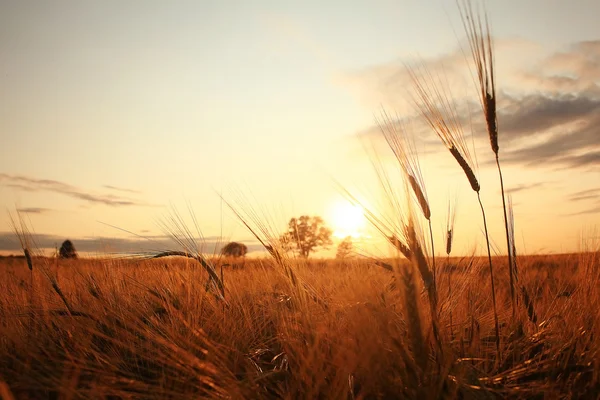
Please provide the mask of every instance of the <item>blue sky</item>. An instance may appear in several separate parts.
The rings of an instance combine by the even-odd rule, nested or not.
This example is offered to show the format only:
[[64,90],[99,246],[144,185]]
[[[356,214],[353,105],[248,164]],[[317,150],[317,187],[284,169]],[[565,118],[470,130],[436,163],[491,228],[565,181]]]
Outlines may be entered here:
[[[122,237],[126,235],[97,221],[105,222],[138,233],[161,235],[156,222],[173,205],[184,210],[190,202],[206,235],[242,239],[249,236],[226,211],[223,217],[217,193],[243,192],[275,211],[281,223],[295,214],[328,214],[340,199],[329,177],[360,186],[369,166],[355,135],[372,131],[373,117],[382,105],[393,108],[402,101],[402,79],[389,84],[403,61],[420,57],[433,65],[441,59],[450,64],[463,35],[455,1],[395,1],[368,2],[266,1],[125,1],[82,2],[0,1],[0,205],[4,210],[27,209],[37,233],[73,237]],[[600,110],[598,103],[600,29],[596,21],[600,6],[596,1],[509,1],[486,2],[496,41],[500,88],[512,94],[506,110],[528,104],[540,112],[522,118],[558,115],[563,103],[555,102],[541,113],[539,97],[563,100],[565,95],[576,96],[569,104],[583,107],[587,113],[573,116],[572,124],[595,120]],[[590,182],[597,181],[599,161],[582,165],[556,160],[528,165],[520,155],[531,154],[531,129],[506,138],[509,183],[520,191],[515,211],[528,247],[551,252],[575,248],[579,229],[598,221],[598,198],[587,198],[585,204],[570,202],[568,195],[596,189]],[[429,155],[424,163],[441,224],[448,190],[445,161]],[[469,217],[470,193],[461,189],[465,249],[478,240],[479,221]],[[589,141],[590,132],[581,134],[580,148],[571,149],[579,158],[597,153],[599,141]],[[483,149],[481,173],[490,183],[487,195],[495,208],[496,178],[484,165],[490,149]],[[574,76],[579,84],[566,88],[549,87],[543,76]],[[538,139],[548,143],[566,133],[547,129]],[[561,237],[547,237],[550,223],[561,227]],[[9,218],[0,216],[0,232],[10,231]],[[590,48],[580,44],[590,40]]]

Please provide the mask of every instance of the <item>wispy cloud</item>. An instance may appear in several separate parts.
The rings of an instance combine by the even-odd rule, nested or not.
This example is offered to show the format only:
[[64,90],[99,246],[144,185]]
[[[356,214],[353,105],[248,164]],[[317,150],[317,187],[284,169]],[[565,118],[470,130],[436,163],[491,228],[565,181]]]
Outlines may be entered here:
[[42,214],[54,211],[54,210],[48,208],[32,207],[27,207],[23,208],[17,208],[17,211],[21,213],[34,214]]
[[96,204],[101,204],[114,207],[121,206],[148,206],[150,205],[139,200],[112,194],[104,193],[93,193],[63,182],[55,180],[40,179],[23,176],[0,173],[0,184],[17,189],[30,192],[45,191],[57,193],[73,198]]
[[600,204],[597,205],[593,207],[577,212],[568,215],[572,216],[581,215],[591,214],[595,214],[600,213]]
[[600,188],[595,188],[597,189],[593,189],[585,190],[573,193],[569,196],[569,200],[572,201],[579,201],[596,200],[600,200]]
[[535,182],[537,183],[526,184],[522,184],[514,186],[510,188],[507,188],[505,192],[511,194],[512,194],[541,187],[545,186],[547,184],[544,182]]
[[[91,253],[95,252],[102,253],[127,253],[136,254],[150,252],[158,252],[168,250],[179,250],[178,245],[173,241],[171,237],[165,235],[149,236],[142,238],[119,238],[93,237],[69,238],[55,235],[43,234],[32,234],[32,241],[39,249],[53,249],[67,239],[71,240],[78,251]],[[210,236],[202,239],[195,239],[200,251],[209,254],[219,251],[227,242],[216,236]],[[0,232],[0,251],[7,251],[18,252],[21,250],[18,239],[13,232]],[[248,252],[257,251],[262,251],[265,249],[255,240],[247,240],[243,242],[248,246]]]
[[136,194],[140,194],[141,192],[142,191],[127,188],[123,188],[110,185],[103,185],[103,187],[110,190],[122,192],[127,193]]
[[569,195],[568,198],[569,201],[580,204],[592,204],[592,206],[580,211],[569,214],[573,216],[578,215],[595,214],[600,213],[600,188],[592,188],[575,192]]

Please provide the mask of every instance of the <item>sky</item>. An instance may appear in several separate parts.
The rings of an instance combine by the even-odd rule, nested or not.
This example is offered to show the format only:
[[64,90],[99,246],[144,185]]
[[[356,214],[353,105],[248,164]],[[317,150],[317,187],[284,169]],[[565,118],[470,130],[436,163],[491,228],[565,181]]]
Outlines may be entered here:
[[[466,42],[455,1],[316,1],[6,1],[0,1],[0,252],[19,250],[8,215],[20,211],[34,231],[41,247],[51,247],[69,237],[79,249],[91,252],[176,246],[165,241],[165,222],[177,212],[191,226],[195,217],[209,251],[230,240],[245,241],[253,251],[261,249],[221,199],[241,209],[258,211],[275,231],[284,230],[289,217],[320,214],[336,230],[344,230],[342,213],[349,208],[336,183],[375,202],[378,192],[366,146],[378,147],[378,157],[392,168],[397,168],[384,146],[374,118],[384,109],[408,120],[415,136],[431,206],[436,238],[442,238],[449,199],[458,199],[456,252],[482,251],[482,224],[477,202],[458,166],[414,111],[406,65],[417,62],[446,77],[455,99],[466,106],[464,119],[472,122],[474,151],[495,250],[502,254],[503,229],[497,172],[477,111],[476,94],[463,51]],[[500,155],[507,187],[514,204],[517,245],[522,253],[578,251],[583,235],[600,222],[600,32],[596,19],[600,9],[598,1],[490,0],[485,3],[494,35],[499,99]],[[384,254],[371,227],[361,224],[365,252]]]

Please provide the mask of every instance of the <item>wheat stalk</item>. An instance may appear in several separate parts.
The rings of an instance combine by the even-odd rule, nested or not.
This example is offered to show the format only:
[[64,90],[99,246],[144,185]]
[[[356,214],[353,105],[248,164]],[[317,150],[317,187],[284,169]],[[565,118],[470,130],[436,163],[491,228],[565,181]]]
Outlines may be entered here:
[[0,399],[5,400],[15,400],[15,398],[8,385],[5,381],[0,380]]
[[470,184],[473,191],[479,193],[480,189],[480,185],[476,176],[473,169],[470,164],[455,146],[449,148],[450,152],[455,159],[463,170]]
[[[18,212],[18,225],[17,223],[11,214],[9,214],[14,233],[16,234],[21,245],[30,274],[31,283],[30,284],[30,307],[32,307],[33,297],[33,259],[31,246],[35,245],[31,236],[31,231],[25,222],[21,214]],[[39,269],[46,277],[51,284],[52,287],[55,292],[60,298],[70,314],[74,312],[67,299],[60,287],[55,277],[52,276],[45,265],[40,265]]]
[[414,267],[412,264],[401,273],[404,292],[403,298],[408,321],[409,339],[415,361],[422,373],[426,370],[429,357],[423,333],[421,317],[419,311],[419,301],[414,274]]
[[440,367],[443,363],[444,355],[439,326],[438,309],[438,300],[436,288],[433,281],[433,276],[430,270],[422,247],[420,238],[415,229],[414,221],[411,213],[406,228],[409,246],[412,253],[412,263],[419,273],[428,294],[430,314],[433,334],[439,353],[438,359]]
[[377,122],[379,128],[400,166],[405,178],[408,182],[423,214],[429,225],[431,247],[433,278],[433,284],[436,285],[436,273],[435,250],[431,220],[431,210],[418,157],[418,154],[406,128],[405,128],[397,116],[394,121],[387,112],[381,111],[381,117]]
[[377,123],[381,132],[393,153],[411,187],[426,220],[430,220],[431,216],[431,212],[424,182],[417,153],[414,144],[411,140],[407,130],[398,118],[392,119],[386,111],[382,111],[381,116]]
[[[510,254],[512,261],[510,266],[514,268],[513,273],[514,281],[510,280],[511,292],[518,293],[517,289],[519,281],[518,275],[516,246],[514,226],[514,213],[512,199],[510,195],[508,195],[508,204],[507,213],[508,211],[509,244]],[[537,317],[533,300],[526,288],[523,284],[520,284],[520,290],[527,313],[528,317],[532,323],[537,324]]]
[[492,37],[487,16],[484,11],[483,19],[478,9],[474,10],[473,5],[471,0],[460,0],[458,4],[464,28],[467,35],[472,58],[475,68],[479,90],[480,101],[488,130],[489,137],[492,150],[497,156],[499,151],[498,134],[495,81],[494,64],[494,55]]
[[312,286],[302,280],[296,273],[290,260],[286,257],[280,239],[275,239],[275,235],[268,224],[264,222],[260,215],[241,198],[237,198],[238,207],[236,207],[230,202],[226,200],[221,196],[222,200],[249,231],[265,248],[274,259],[295,292],[298,299],[306,305],[306,299],[310,299],[327,309],[328,305]]
[[500,338],[494,279],[493,267],[487,222],[485,211],[480,195],[480,185],[474,171],[474,163],[465,141],[464,133],[458,117],[458,112],[450,94],[449,88],[441,82],[440,77],[434,77],[423,64],[419,72],[416,68],[408,67],[408,73],[412,80],[415,91],[415,105],[431,128],[437,135],[450,152],[464,172],[474,192],[476,192],[482,215],[485,234],[490,275],[495,327],[496,345],[498,356],[500,356]]
[[487,14],[483,10],[483,18],[481,10],[474,8],[471,0],[460,0],[458,4],[464,28],[467,35],[472,59],[475,69],[479,91],[479,99],[486,123],[489,138],[492,150],[494,152],[500,181],[507,247],[507,252],[513,317],[516,317],[516,297],[514,272],[515,268],[514,259],[511,255],[511,244],[503,178],[499,158],[498,126],[497,115],[497,104],[494,61],[494,50],[492,36]]
[[[202,254],[202,250],[196,242],[194,233],[190,229],[179,212],[173,208],[169,214],[163,219],[159,221],[159,225],[165,234],[171,237],[171,239],[181,247],[184,251],[169,251],[163,252],[153,255],[153,258],[158,258],[172,256],[181,256],[196,259],[208,274],[210,280],[207,282],[215,287],[221,300],[225,300],[225,288],[215,268]],[[202,237],[197,219],[190,205],[188,205],[188,209],[196,230],[197,237]]]
[[[448,207],[446,219],[446,256],[447,254],[446,263],[447,267],[451,266],[450,265],[450,254],[452,250],[452,246],[454,237],[454,231],[456,216],[456,198],[454,198],[454,202],[451,200],[448,201]],[[447,275],[448,273],[448,296],[450,302],[452,298],[452,269],[448,267]],[[453,328],[453,316],[452,309],[450,309],[449,317],[450,321],[450,329],[451,341],[454,337]]]
[[369,158],[380,185],[384,192],[383,197],[388,204],[390,211],[398,215],[387,216],[383,213],[379,212],[360,201],[356,196],[351,193],[344,187],[340,183],[336,182],[339,189],[348,199],[351,203],[360,205],[364,212],[365,217],[374,228],[397,250],[408,260],[412,260],[412,253],[408,245],[408,240],[405,229],[407,217],[406,213],[402,212],[404,208],[401,204],[398,193],[396,190],[397,185],[393,184],[387,172],[378,156],[377,152],[372,152]]

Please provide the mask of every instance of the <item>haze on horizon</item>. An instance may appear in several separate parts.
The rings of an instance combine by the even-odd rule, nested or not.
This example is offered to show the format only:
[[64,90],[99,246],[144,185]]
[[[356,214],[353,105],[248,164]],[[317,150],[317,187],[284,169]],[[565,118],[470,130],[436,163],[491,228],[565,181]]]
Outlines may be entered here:
[[[227,240],[244,240],[253,251],[260,249],[219,198],[244,199],[241,204],[263,211],[274,228],[284,230],[288,218],[305,214],[323,216],[335,231],[342,225],[339,210],[346,207],[331,178],[360,193],[372,193],[376,187],[363,143],[382,144],[374,119],[382,107],[412,120],[414,113],[406,97],[410,86],[403,63],[420,60],[434,70],[444,71],[453,84],[453,94],[465,104],[476,100],[460,46],[465,41],[455,1],[422,2],[409,0],[340,2],[245,1],[149,1],[57,2],[0,0],[0,208],[26,214],[41,242],[48,244],[65,237],[100,251],[102,244],[134,246],[132,233],[164,240],[159,221],[175,207],[186,218],[191,207],[210,249]],[[495,38],[498,77],[500,142],[505,180],[514,200],[517,238],[521,253],[577,251],[583,232],[600,221],[600,28],[596,20],[600,7],[597,1],[486,1]],[[415,118],[411,126],[421,139],[418,146],[438,238],[442,238],[448,197],[458,195],[456,249],[466,254],[482,242],[480,217],[464,176],[436,138]],[[502,253],[503,230],[498,180],[484,130],[474,129],[483,200],[488,208],[492,237]],[[6,213],[0,216],[0,252],[19,250]],[[367,226],[361,226],[363,236],[375,240]],[[381,159],[393,162],[384,152]]]

